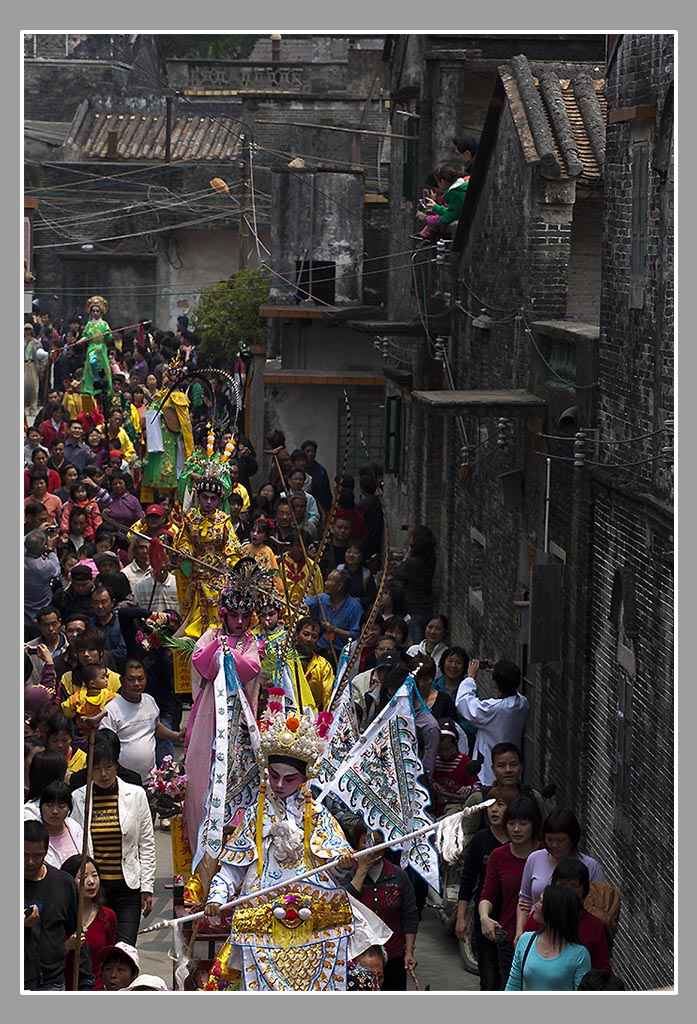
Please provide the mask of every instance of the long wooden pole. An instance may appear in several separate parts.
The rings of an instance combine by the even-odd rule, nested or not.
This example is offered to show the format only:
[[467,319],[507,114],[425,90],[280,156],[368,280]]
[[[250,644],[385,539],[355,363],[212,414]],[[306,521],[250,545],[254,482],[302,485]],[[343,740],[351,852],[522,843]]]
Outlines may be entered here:
[[76,941],[74,955],[73,980],[73,991],[77,991],[78,987],[80,960],[80,950],[82,942],[82,920],[84,901],[84,882],[89,836],[89,828],[94,749],[95,729],[91,728],[89,732],[86,779],[85,806],[83,824],[84,828],[79,879],[76,936]]
[[[337,864],[342,857],[337,857],[327,862],[311,868],[286,880],[261,889],[251,891],[221,906],[220,910],[225,910],[260,896],[263,896],[295,884],[320,872],[328,870]],[[394,846],[400,845],[412,839],[432,833],[440,827],[445,818],[441,818],[437,821],[403,836],[354,852],[354,856],[358,859]],[[175,919],[164,920],[140,930],[138,934],[143,934],[161,929],[165,927],[179,925],[193,921],[205,916],[204,910]],[[482,805],[481,803],[475,806],[478,813]],[[459,810],[453,813],[460,815],[464,812]]]

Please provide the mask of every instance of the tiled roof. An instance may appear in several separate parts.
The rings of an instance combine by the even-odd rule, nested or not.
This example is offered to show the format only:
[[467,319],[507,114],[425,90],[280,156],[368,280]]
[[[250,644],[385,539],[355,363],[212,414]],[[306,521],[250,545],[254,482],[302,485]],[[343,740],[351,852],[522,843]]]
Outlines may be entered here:
[[[85,100],[76,111],[66,142],[66,148],[72,149],[74,157],[81,160],[108,158],[109,154],[109,132],[116,131],[116,159],[163,160],[165,156],[166,113],[147,114],[130,111],[121,113],[92,110]],[[172,162],[188,160],[217,161],[230,159],[240,146],[238,123],[235,119],[222,115],[213,118],[199,115],[172,115],[170,157]]]
[[588,66],[574,65],[552,69],[540,65],[533,68],[524,55],[518,55],[499,70],[522,147],[528,161],[539,164],[541,174],[551,180],[570,177],[597,180],[602,178],[605,159],[605,130],[607,111],[604,79],[594,78]]
[[24,137],[57,146],[63,145],[70,129],[71,122],[50,122],[34,120],[24,120]]

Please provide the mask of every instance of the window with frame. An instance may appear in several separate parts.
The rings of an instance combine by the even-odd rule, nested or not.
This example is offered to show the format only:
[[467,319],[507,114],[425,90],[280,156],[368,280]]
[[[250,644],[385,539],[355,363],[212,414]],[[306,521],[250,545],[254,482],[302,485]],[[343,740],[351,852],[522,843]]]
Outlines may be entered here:
[[630,272],[633,278],[644,276],[646,265],[648,204],[648,181],[649,147],[647,141],[633,142],[632,149],[632,206],[631,239]]

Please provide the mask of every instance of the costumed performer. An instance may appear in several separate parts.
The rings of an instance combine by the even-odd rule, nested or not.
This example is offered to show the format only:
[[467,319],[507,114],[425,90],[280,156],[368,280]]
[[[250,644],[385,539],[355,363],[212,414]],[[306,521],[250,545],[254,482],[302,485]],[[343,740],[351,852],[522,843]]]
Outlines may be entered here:
[[[230,517],[220,507],[224,492],[223,484],[218,476],[206,475],[197,485],[199,505],[183,513],[181,526],[174,540],[173,548],[179,555],[179,565],[175,570],[183,624],[178,634],[196,640],[208,629],[218,625],[217,610],[224,583],[225,572],[233,567],[241,555],[241,547],[236,537]],[[187,692],[191,687],[186,660],[181,652],[176,651],[175,660],[175,692]],[[207,561],[208,567],[192,559]]]
[[197,485],[213,466],[224,487],[224,491],[221,508],[229,515],[229,497],[232,487],[232,481],[230,475],[229,460],[234,453],[236,445],[234,439],[228,440],[222,452],[215,450],[215,434],[209,422],[205,452],[202,447],[195,447],[183,466],[177,480],[177,493],[180,506],[185,511],[194,505]]
[[245,584],[244,569],[250,560],[244,559],[233,570],[230,580],[221,593],[218,610],[221,626],[208,629],[196,642],[192,656],[191,680],[193,704],[187,724],[184,749],[187,778],[187,788],[183,811],[185,829],[192,855],[196,854],[198,833],[204,816],[214,754],[215,718],[215,699],[213,681],[220,670],[224,644],[233,660],[237,676],[255,715],[259,693],[260,649],[249,628],[253,611],[259,607],[259,599],[256,593]]
[[[286,641],[287,631],[281,619],[281,613],[285,606],[284,600],[276,593],[270,593],[262,598],[261,606],[257,609],[258,615],[258,624],[251,630],[259,642],[263,643],[260,680],[260,693],[257,708],[257,718],[261,715],[266,706],[270,686],[281,686],[294,701],[299,691],[300,709],[317,713],[318,709],[313,693],[299,663],[298,655],[291,644]],[[278,575],[272,575],[273,584],[278,584]],[[287,671],[282,670],[281,661],[285,661]],[[286,654],[285,659],[281,658],[285,648]]]
[[194,444],[189,399],[183,390],[183,381],[174,383],[179,368],[173,360],[165,370],[162,386],[156,393],[146,411],[145,421],[146,427],[147,459],[141,483],[141,500],[144,505],[154,501],[154,491],[174,493],[178,485],[178,477],[194,450]]
[[[337,880],[354,861],[354,853],[335,817],[321,804],[312,799],[308,780],[317,774],[332,716],[325,712],[315,717],[285,712],[283,695],[274,691],[260,722],[255,744],[261,779],[257,804],[248,807],[238,828],[226,841],[219,856],[220,866],[211,883],[204,914],[217,922],[223,905],[237,896],[283,882],[291,883],[274,893],[249,900],[233,910],[230,936],[214,961],[206,988],[213,990],[280,991],[331,991],[347,989],[347,968],[353,936],[358,936],[359,948],[365,948],[367,935],[374,943],[386,942],[388,929],[368,910],[350,897]],[[336,866],[294,883],[296,875],[340,857]]]
[[99,295],[94,295],[87,300],[86,307],[90,317],[85,325],[81,340],[87,340],[87,346],[83,373],[80,390],[84,396],[91,396],[92,402],[87,398],[83,398],[83,411],[89,413],[97,403],[96,398],[102,395],[109,395],[112,391],[112,378],[107,349],[107,341],[112,338],[110,326],[104,318],[109,308],[108,300]]

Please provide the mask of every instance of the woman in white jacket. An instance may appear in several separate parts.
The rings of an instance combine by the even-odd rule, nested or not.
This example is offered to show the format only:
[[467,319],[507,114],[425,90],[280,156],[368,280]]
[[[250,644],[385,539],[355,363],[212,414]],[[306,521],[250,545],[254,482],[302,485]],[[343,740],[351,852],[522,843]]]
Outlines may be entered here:
[[[90,807],[89,832],[93,854],[103,886],[107,904],[117,915],[117,939],[135,946],[141,915],[147,917],[151,911],[156,866],[155,841],[152,819],[145,790],[117,778],[117,755],[114,741],[118,739],[110,729],[100,729],[94,738],[93,783]],[[84,817],[86,785],[73,792],[73,817],[85,828]]]

